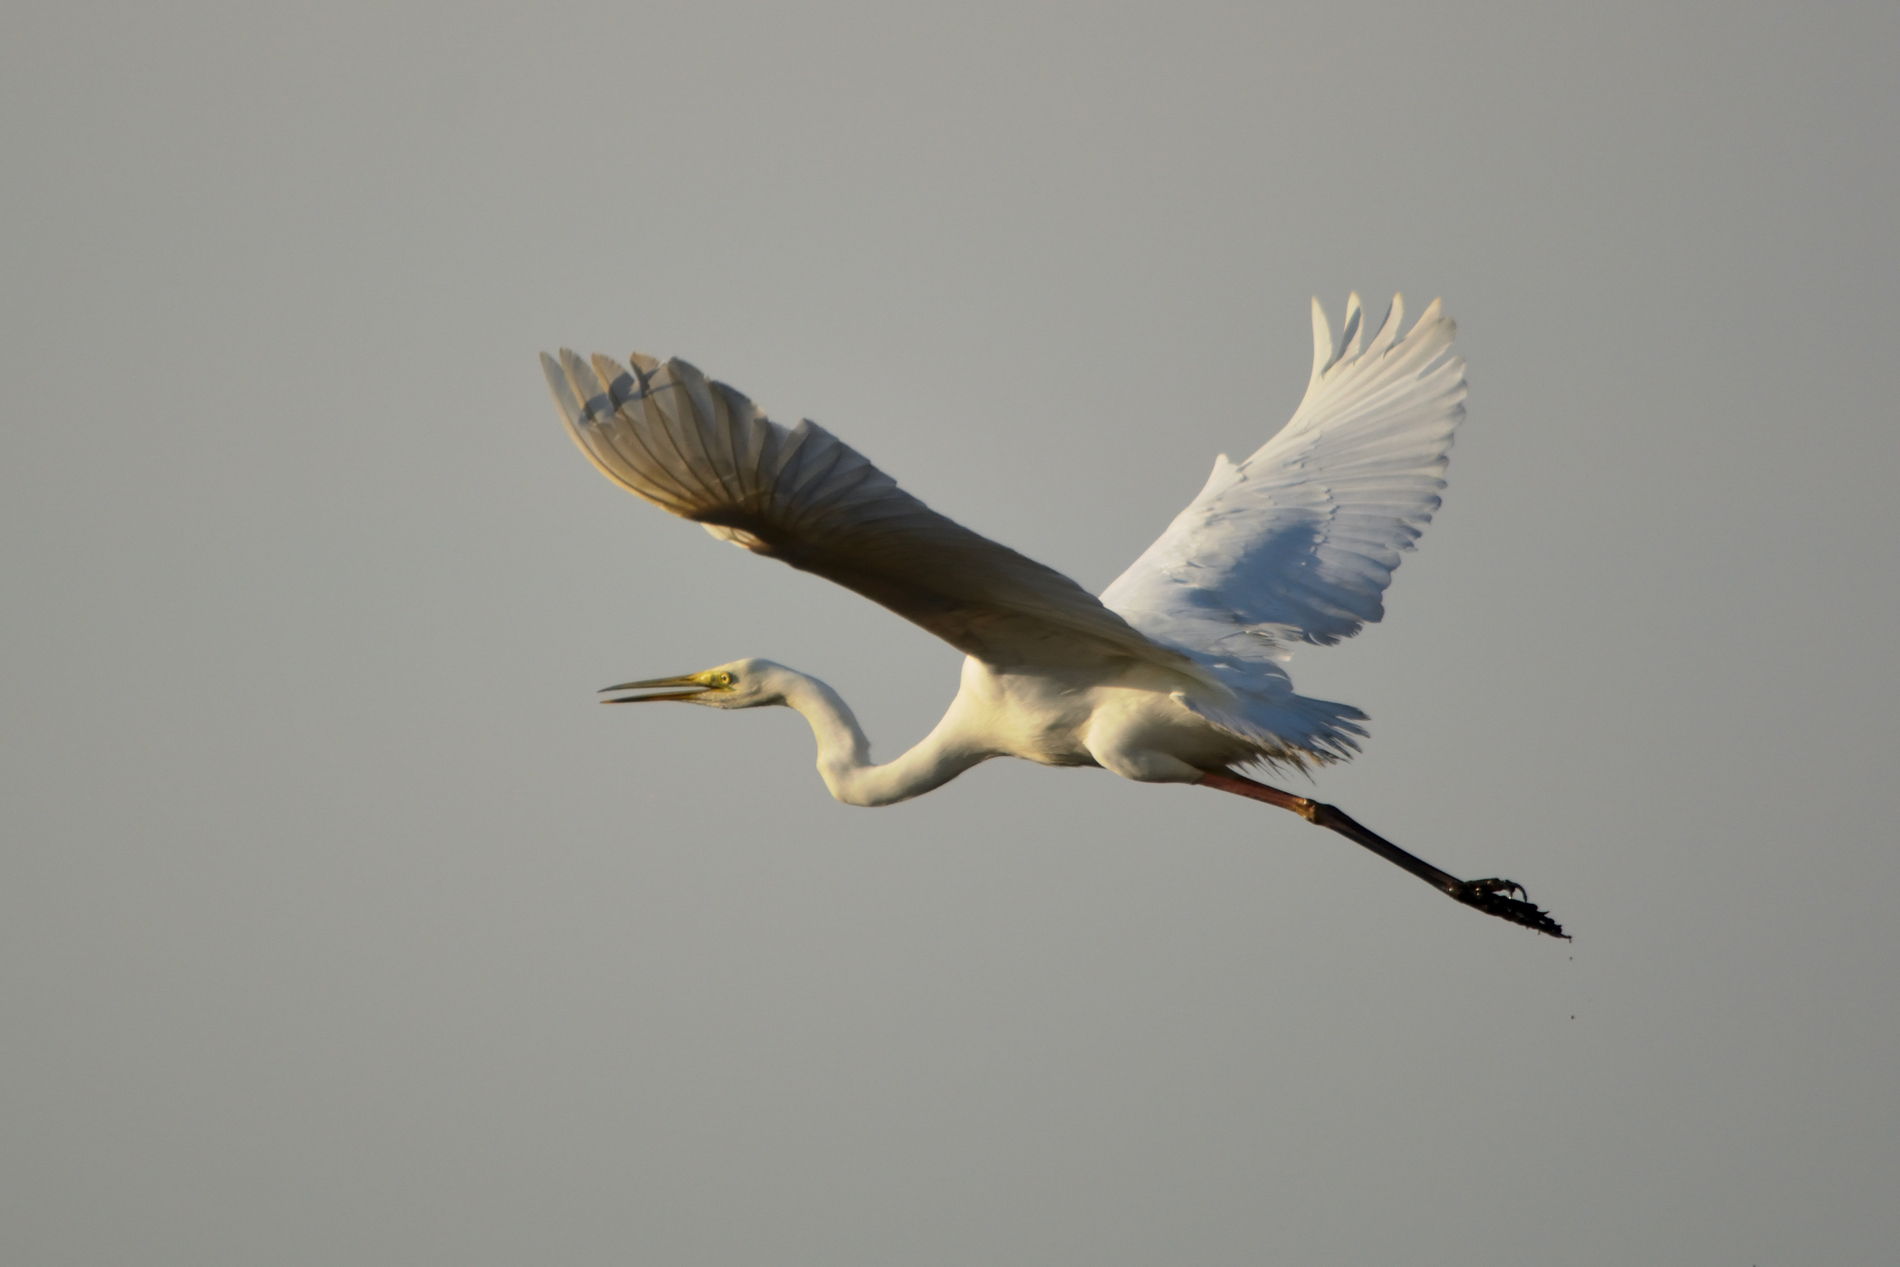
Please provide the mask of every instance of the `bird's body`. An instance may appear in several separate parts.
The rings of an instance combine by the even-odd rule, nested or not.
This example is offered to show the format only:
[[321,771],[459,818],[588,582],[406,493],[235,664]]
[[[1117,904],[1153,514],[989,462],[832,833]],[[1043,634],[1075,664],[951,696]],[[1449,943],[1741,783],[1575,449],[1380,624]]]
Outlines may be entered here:
[[1453,431],[1463,414],[1463,361],[1450,352],[1454,327],[1434,302],[1401,340],[1402,301],[1365,345],[1358,296],[1352,296],[1340,349],[1314,301],[1315,361],[1307,395],[1291,421],[1242,464],[1219,458],[1203,491],[1099,600],[1062,575],[932,512],[860,455],[808,420],[791,429],[768,420],[742,395],[678,360],[543,357],[550,385],[576,444],[612,480],[722,539],[841,583],[932,631],[966,654],[959,692],[930,736],[888,764],[872,764],[868,741],[842,698],[825,682],[765,660],[745,660],[684,677],[646,680],[608,689],[653,691],[609,702],[672,699],[731,709],[783,704],[807,717],[818,743],[818,768],[833,796],[850,805],[883,805],[922,795],[990,757],[1011,756],[1051,766],[1098,766],[1133,781],[1206,785],[1279,805],[1349,836],[1466,903],[1559,936],[1562,929],[1500,881],[1461,881],[1395,848],[1328,806],[1263,786],[1235,772],[1246,765],[1303,768],[1352,756],[1365,733],[1358,708],[1297,695],[1282,664],[1293,645],[1330,645],[1383,616],[1382,590],[1436,508]]
[[766,690],[808,718],[818,744],[818,768],[834,798],[851,805],[872,806],[895,803],[928,792],[982,761],[1006,755],[1049,766],[1098,766],[1136,781],[1193,783],[1208,772],[1251,760],[1252,746],[1213,727],[1176,698],[1195,684],[1157,666],[1124,662],[1112,680],[1079,671],[1026,674],[999,673],[975,657],[966,657],[958,693],[936,728],[918,744],[885,765],[871,763],[869,743],[848,706],[826,683],[768,661],[744,661],[720,668],[739,682],[762,681]]

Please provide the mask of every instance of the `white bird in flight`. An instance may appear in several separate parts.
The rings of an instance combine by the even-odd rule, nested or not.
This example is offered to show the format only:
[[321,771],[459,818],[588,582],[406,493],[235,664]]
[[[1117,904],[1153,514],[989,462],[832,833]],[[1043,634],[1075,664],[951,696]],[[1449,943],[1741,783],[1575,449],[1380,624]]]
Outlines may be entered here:
[[874,765],[865,733],[837,692],[819,679],[764,659],[745,659],[693,674],[623,683],[606,692],[645,691],[604,703],[678,700],[724,709],[787,705],[806,717],[818,742],[817,766],[834,798],[852,805],[881,806],[921,795],[991,757],[1012,756],[1051,766],[1097,766],[1134,781],[1201,785],[1277,805],[1348,837],[1469,906],[1557,937],[1566,934],[1510,880],[1461,880],[1388,843],[1331,806],[1247,779],[1236,767],[1303,768],[1349,758],[1366,732],[1358,708],[1297,695],[1282,663],[1296,644],[1332,645],[1383,617],[1382,591],[1436,509],[1466,387],[1452,323],[1435,301],[1401,339],[1402,296],[1367,342],[1358,295],[1351,296],[1339,346],[1314,299],[1315,359],[1306,395],[1290,421],[1243,463],[1218,457],[1204,489],[1098,599],[1061,574],[935,513],[853,449],[808,419],[789,429],[768,419],[743,395],[684,362],[631,355],[631,369],[606,357],[542,356],[549,385],[574,441],[603,475],[668,512],[701,523],[713,536],[839,583],[925,628],[965,654],[959,692],[933,732],[894,761]]

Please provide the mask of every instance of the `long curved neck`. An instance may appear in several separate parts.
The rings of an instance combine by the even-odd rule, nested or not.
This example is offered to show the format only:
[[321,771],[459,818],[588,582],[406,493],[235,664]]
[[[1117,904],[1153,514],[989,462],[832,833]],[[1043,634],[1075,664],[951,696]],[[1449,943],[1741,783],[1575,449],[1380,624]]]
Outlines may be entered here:
[[929,736],[896,759],[883,765],[871,764],[869,742],[851,710],[831,687],[816,678],[786,669],[785,703],[803,715],[811,727],[818,745],[817,768],[836,800],[858,806],[879,806],[906,800],[937,788],[995,753],[973,746],[959,738],[956,703]]

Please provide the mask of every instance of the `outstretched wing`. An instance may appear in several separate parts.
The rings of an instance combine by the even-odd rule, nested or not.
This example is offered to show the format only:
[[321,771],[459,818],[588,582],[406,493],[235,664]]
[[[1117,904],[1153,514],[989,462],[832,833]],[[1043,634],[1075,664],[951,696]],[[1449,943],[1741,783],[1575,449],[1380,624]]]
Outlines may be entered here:
[[1131,656],[1195,672],[1184,657],[1149,640],[1070,579],[934,512],[855,451],[808,419],[789,429],[766,418],[744,395],[677,359],[662,364],[635,353],[632,371],[603,356],[589,363],[565,349],[559,359],[542,355],[552,393],[575,441],[601,473],[664,510],[702,524],[712,535],[841,584],[920,625],[962,651],[998,667],[1071,665],[1105,655]]
[[1330,645],[1383,618],[1382,597],[1394,570],[1438,507],[1454,429],[1464,413],[1463,360],[1451,353],[1455,326],[1435,301],[1401,340],[1403,301],[1396,295],[1385,323],[1362,350],[1362,308],[1356,294],[1349,300],[1342,348],[1335,353],[1325,312],[1314,300],[1315,361],[1307,393],[1291,420],[1258,451],[1237,466],[1221,455],[1204,489],[1151,547],[1102,594],[1103,602],[1151,637],[1211,662],[1259,662],[1284,658],[1288,641]]

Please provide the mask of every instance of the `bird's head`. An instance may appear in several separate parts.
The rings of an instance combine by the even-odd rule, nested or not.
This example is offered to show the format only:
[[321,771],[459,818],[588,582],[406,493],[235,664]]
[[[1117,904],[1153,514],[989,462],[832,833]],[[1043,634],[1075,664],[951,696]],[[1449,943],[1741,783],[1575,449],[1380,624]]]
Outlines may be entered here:
[[783,675],[790,672],[769,661],[747,658],[689,675],[628,682],[603,689],[602,693],[630,691],[653,692],[606,699],[602,703],[617,704],[666,700],[689,702],[722,709],[739,709],[786,704]]

